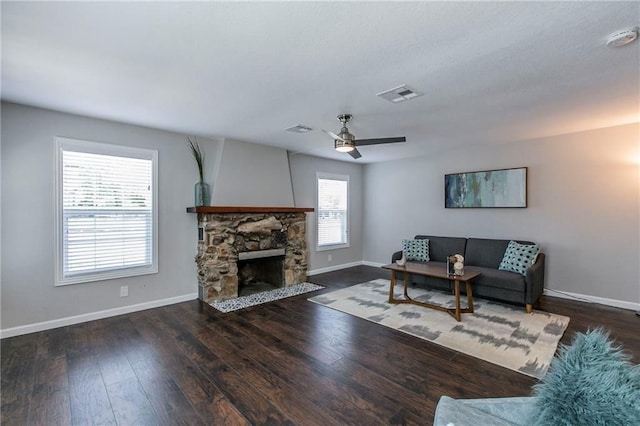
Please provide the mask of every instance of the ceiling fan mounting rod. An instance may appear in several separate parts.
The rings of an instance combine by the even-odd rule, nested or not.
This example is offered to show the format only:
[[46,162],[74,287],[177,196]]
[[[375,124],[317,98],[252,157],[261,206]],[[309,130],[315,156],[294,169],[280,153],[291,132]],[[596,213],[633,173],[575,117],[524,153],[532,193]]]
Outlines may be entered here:
[[344,126],[351,120],[352,116],[351,114],[341,114],[337,116],[338,119],[343,125]]

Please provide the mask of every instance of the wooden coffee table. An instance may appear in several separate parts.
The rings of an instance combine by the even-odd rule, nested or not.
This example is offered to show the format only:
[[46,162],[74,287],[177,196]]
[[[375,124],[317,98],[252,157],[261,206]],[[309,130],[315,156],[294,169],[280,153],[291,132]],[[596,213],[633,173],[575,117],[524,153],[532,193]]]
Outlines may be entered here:
[[[415,263],[408,262],[404,265],[400,266],[394,263],[382,266],[382,268],[387,269],[391,271],[391,279],[389,293],[389,303],[398,304],[407,303],[448,312],[460,323],[462,313],[473,313],[473,301],[471,283],[472,280],[482,274],[478,272],[473,272],[469,271],[461,276],[447,274],[445,266],[426,263]],[[409,274],[421,275],[449,280],[454,282],[454,287],[455,301],[456,305],[455,309],[414,300],[408,294],[408,280]],[[396,272],[404,272],[404,299],[395,299],[393,290],[396,283]],[[460,282],[465,283],[468,302],[466,308],[461,308],[460,303]]]

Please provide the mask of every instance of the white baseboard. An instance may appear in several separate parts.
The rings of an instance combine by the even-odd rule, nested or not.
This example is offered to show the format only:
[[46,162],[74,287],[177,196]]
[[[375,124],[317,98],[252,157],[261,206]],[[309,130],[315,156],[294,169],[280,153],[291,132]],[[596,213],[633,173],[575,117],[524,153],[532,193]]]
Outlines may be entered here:
[[368,261],[362,261],[362,265],[370,266],[375,267],[381,267],[386,264],[385,263],[381,263]]
[[115,316],[144,310],[173,304],[196,299],[198,297],[197,293],[193,293],[175,297],[147,302],[95,312],[42,322],[0,330],[0,339],[61,327],[91,321]]
[[[0,330],[0,339],[42,331],[51,329],[125,314],[197,299],[197,293],[179,296],[116,308],[69,317],[21,326]],[[543,295],[600,304],[635,311],[640,311],[640,303],[619,300],[599,297],[550,289],[545,289]],[[311,276],[327,272],[331,272],[356,266],[363,265],[377,267],[384,265],[384,263],[365,261],[359,261],[350,263],[332,266],[308,271],[306,275]]]
[[581,301],[590,303],[594,303],[625,309],[637,311],[640,310],[640,303],[625,301],[594,296],[550,289],[544,289],[544,295],[548,296]]
[[357,262],[354,262],[343,264],[312,270],[307,271],[307,275],[310,276],[328,272],[331,272],[356,266],[359,266],[365,264],[362,260]]

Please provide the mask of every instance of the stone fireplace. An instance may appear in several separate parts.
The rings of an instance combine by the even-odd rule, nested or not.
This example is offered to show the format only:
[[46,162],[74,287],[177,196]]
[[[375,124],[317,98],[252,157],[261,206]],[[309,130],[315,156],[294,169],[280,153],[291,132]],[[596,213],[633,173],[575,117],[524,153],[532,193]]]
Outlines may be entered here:
[[294,285],[304,282],[306,278],[308,253],[306,243],[306,212],[314,210],[309,208],[237,207],[213,207],[190,207],[186,211],[198,214],[198,251],[195,259],[198,271],[198,291],[199,299],[209,303],[238,297],[242,290],[251,291]]

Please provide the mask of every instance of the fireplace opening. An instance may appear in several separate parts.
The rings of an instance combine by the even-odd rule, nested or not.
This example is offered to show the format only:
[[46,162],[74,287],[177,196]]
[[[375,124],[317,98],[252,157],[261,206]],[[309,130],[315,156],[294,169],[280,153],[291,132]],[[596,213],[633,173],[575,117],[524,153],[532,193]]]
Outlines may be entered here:
[[271,290],[284,286],[284,249],[279,250],[268,250],[240,253],[238,263],[238,296],[244,296]]

